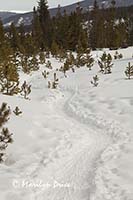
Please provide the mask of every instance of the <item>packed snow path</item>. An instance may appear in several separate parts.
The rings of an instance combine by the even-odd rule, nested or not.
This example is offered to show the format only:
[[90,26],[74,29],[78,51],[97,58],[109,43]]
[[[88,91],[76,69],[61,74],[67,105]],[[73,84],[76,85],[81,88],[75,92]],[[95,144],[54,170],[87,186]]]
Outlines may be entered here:
[[[86,125],[82,122],[78,121],[73,117],[68,116],[68,113],[66,109],[70,106],[69,104],[76,95],[77,94],[77,90],[72,93],[72,96],[65,101],[64,106],[62,101],[58,102],[55,106],[56,110],[60,115],[62,124],[64,120],[67,121],[66,127],[67,126],[66,132],[68,131],[69,133],[64,136],[66,141],[67,139],[70,144],[65,149],[70,148],[69,155],[61,159],[58,163],[58,158],[57,161],[56,166],[50,166],[48,170],[50,175],[47,178],[47,172],[45,169],[45,166],[40,166],[40,170],[41,174],[40,178],[44,180],[46,184],[49,183],[50,187],[43,192],[37,191],[36,198],[38,200],[44,199],[51,200],[74,200],[81,199],[85,200],[90,199],[90,196],[94,189],[94,182],[95,171],[97,167],[101,152],[105,149],[109,141],[109,139],[104,131],[100,131],[95,127],[96,130],[91,129],[91,124]],[[73,125],[72,131],[71,133],[68,128]],[[75,141],[75,137],[79,137],[76,141],[72,142],[73,137]],[[60,154],[61,152],[59,148]],[[38,169],[37,172],[38,175]],[[46,171],[46,175],[45,172]]]

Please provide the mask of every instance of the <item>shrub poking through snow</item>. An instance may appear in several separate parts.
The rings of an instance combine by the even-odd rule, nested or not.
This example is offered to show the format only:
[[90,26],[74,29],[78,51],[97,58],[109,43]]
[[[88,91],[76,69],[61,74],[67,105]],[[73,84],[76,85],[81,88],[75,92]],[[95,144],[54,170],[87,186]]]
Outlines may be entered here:
[[100,72],[104,73],[105,74],[110,74],[111,73],[112,65],[113,67],[112,58],[110,54],[106,54],[105,51],[102,56],[101,55],[99,62],[98,60],[98,64],[100,68]]
[[20,116],[18,115],[22,114],[22,112],[18,107],[17,105],[14,111],[13,109],[13,113],[17,116]]
[[28,96],[31,92],[31,85],[28,85],[26,81],[25,80],[21,87],[21,95],[24,96],[25,99],[28,99]]
[[7,104],[6,103],[2,103],[1,107],[0,108],[0,162],[4,161],[3,160],[3,156],[5,155],[5,151],[8,146],[8,144],[13,142],[12,135],[13,134],[9,132],[8,128],[4,128],[3,125],[9,120],[10,110],[11,109],[7,108]]
[[52,89],[56,89],[58,84],[58,79],[56,75],[56,73],[54,73],[54,81],[52,83]]
[[98,83],[99,79],[97,75],[96,74],[93,78],[93,81],[92,79],[91,84],[95,87],[99,86],[98,85]]
[[75,71],[74,67],[73,66],[72,69],[71,67],[73,74]]
[[49,71],[48,73],[45,69],[42,73],[43,77],[46,79],[49,74]]
[[124,56],[120,53],[119,55],[118,51],[116,51],[114,57],[115,61],[117,59],[122,59],[123,57]]
[[48,86],[49,90],[51,87],[51,83],[52,82],[48,81]]
[[56,73],[54,73],[54,81],[52,82],[48,81],[48,86],[49,90],[50,88],[55,89],[57,88],[58,82],[59,81],[57,77]]
[[48,60],[46,64],[46,66],[48,69],[52,69],[52,66],[50,61]]
[[131,77],[132,75],[133,77],[133,64],[132,66],[130,62],[129,62],[127,67],[125,71],[125,74],[129,80]]

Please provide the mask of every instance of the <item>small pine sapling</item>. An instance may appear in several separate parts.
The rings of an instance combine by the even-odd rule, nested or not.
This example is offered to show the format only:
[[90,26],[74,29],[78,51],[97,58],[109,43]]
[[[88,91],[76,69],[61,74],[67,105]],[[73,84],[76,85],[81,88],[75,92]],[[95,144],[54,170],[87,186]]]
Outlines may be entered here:
[[46,64],[46,66],[48,69],[52,69],[52,66],[50,61],[48,60]]
[[104,73],[105,74],[110,74],[111,73],[111,69],[113,65],[112,63],[112,59],[111,54],[107,54],[104,52],[100,59],[99,61],[98,59],[98,64],[100,68],[100,72]]
[[25,80],[21,87],[21,95],[24,96],[25,99],[28,99],[28,96],[31,92],[31,85],[28,85],[26,81]]
[[71,67],[73,74],[75,71],[74,67],[73,66],[72,69]]
[[114,57],[115,61],[117,59],[122,59],[123,57],[124,56],[120,53],[119,55],[118,51],[116,51]]
[[9,119],[10,112],[10,108],[7,108],[7,104],[5,103],[3,103],[0,108],[0,162],[3,162],[3,156],[5,155],[5,151],[8,146],[8,144],[12,143],[13,141],[12,137],[12,133],[9,132],[8,128],[4,128],[3,126]]
[[46,79],[49,74],[49,71],[48,73],[45,69],[42,73],[42,76]]
[[22,114],[22,112],[18,107],[17,105],[14,111],[13,109],[13,111],[16,116],[20,116],[18,115]]
[[118,57],[120,59],[124,58],[122,57],[124,56],[120,53]]
[[98,83],[99,79],[97,75],[96,74],[93,78],[93,81],[92,79],[91,84],[95,87],[99,86],[98,85]]
[[128,79],[131,79],[131,76],[133,76],[133,64],[132,66],[130,62],[129,62],[127,67],[125,71],[125,75],[126,75]]
[[118,55],[119,55],[118,51],[116,51],[114,57],[115,60],[118,59]]

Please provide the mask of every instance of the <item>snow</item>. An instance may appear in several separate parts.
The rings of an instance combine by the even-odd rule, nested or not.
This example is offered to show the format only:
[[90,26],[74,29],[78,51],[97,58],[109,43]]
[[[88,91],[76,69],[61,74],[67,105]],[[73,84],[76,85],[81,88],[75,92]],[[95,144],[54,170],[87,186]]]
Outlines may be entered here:
[[[112,70],[112,74],[104,75],[99,73],[99,69],[97,64],[97,60],[104,51],[109,52],[114,55],[116,51],[109,51],[107,48],[102,51],[93,51],[92,53],[95,60],[95,64],[91,72],[85,66],[79,69],[75,68],[75,73],[69,71],[65,79],[62,73],[56,70],[63,64],[54,58],[50,58],[53,67],[47,80],[45,80],[41,73],[45,68],[45,66],[41,66],[39,71],[28,75],[21,73],[21,83],[25,80],[32,85],[32,92],[30,95],[30,100],[26,100],[19,96],[8,97],[0,94],[0,102],[7,102],[13,111],[17,105],[23,111],[22,115],[16,116],[12,113],[9,121],[6,125],[13,134],[14,142],[8,147],[5,162],[0,165],[0,200],[83,200],[132,200],[133,192],[133,143],[132,139],[133,125],[132,121],[133,117],[133,79],[127,80],[125,77],[124,71],[129,61],[133,64],[133,46],[126,49],[119,49],[118,52],[123,54],[123,59],[113,61],[114,65]],[[55,71],[59,80],[59,87],[55,90],[47,89],[47,81],[53,79],[53,75]],[[90,82],[95,74],[98,74],[99,80],[99,84],[97,88],[93,87]]]

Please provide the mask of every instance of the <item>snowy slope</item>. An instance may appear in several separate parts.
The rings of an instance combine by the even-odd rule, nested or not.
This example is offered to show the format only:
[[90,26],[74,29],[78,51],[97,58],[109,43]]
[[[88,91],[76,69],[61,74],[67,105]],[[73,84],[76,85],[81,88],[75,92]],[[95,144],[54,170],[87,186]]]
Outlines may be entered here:
[[[21,96],[11,97],[0,95],[0,102],[7,102],[13,111],[17,105],[23,111],[22,115],[17,117],[12,113],[9,121],[7,125],[10,130],[14,133],[13,137],[14,143],[9,146],[7,152],[6,160],[4,164],[0,165],[0,200],[81,200],[132,200],[133,192],[133,176],[132,172],[133,166],[133,146],[132,142],[133,124],[133,79],[129,80],[125,79],[124,71],[129,61],[133,63],[132,55],[133,53],[133,46],[127,49],[119,50],[124,56],[122,60],[115,60],[111,75],[104,75],[99,73],[97,62],[98,57],[104,52],[96,51],[92,52],[95,59],[95,64],[91,72],[85,67],[78,69],[75,68],[76,72],[68,72],[66,79],[61,72],[56,71],[59,79],[59,86],[57,90],[51,90],[47,88],[47,81],[42,78],[41,71],[45,69],[42,65],[39,71],[26,76],[21,72],[21,81],[26,80],[32,85],[32,92],[30,96],[30,100],[24,100]],[[55,70],[50,70],[50,74],[48,80],[53,78],[53,72],[63,64],[51,57],[50,59]],[[93,87],[90,82],[95,74],[98,74],[100,80],[97,88]],[[114,50],[110,53],[114,55]]]

